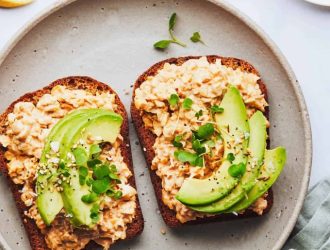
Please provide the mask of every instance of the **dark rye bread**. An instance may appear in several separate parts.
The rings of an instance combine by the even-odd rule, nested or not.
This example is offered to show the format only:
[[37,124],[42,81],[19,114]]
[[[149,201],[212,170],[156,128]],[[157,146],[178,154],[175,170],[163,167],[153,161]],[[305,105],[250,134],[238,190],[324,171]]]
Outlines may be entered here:
[[[107,85],[89,77],[72,76],[57,80],[42,89],[24,95],[12,103],[0,117],[1,120],[0,125],[0,134],[3,134],[6,128],[7,115],[12,112],[16,103],[24,101],[25,102],[31,102],[35,104],[45,94],[49,93],[54,86],[59,85],[67,86],[70,89],[82,89],[87,90],[92,93],[101,92],[108,92],[116,94],[116,98],[115,101],[118,107],[117,112],[121,114],[124,119],[120,132],[123,138],[123,142],[120,147],[125,162],[133,174],[133,175],[129,180],[130,185],[136,188],[130,147],[129,132],[129,126],[127,114],[124,106],[115,91]],[[6,149],[2,147],[0,149],[0,169],[7,178],[8,184],[10,187],[20,215],[30,241],[30,244],[33,250],[43,250],[48,248],[45,242],[44,237],[33,220],[25,216],[23,212],[29,209],[27,208],[21,199],[19,190],[21,190],[22,186],[17,185],[13,182],[8,174],[7,164],[4,155]],[[140,206],[139,201],[137,196],[137,201],[136,216],[132,223],[129,224],[127,230],[127,239],[130,239],[138,235],[143,231],[144,223],[143,217]],[[95,249],[96,243],[94,242],[90,242],[85,249]]]
[[[131,114],[134,125],[137,132],[141,147],[142,147],[149,170],[154,189],[157,199],[160,212],[166,224],[171,227],[177,227],[181,225],[192,224],[197,224],[209,222],[229,220],[243,218],[258,216],[256,213],[251,210],[247,210],[243,213],[238,215],[230,214],[221,214],[205,218],[201,218],[182,224],[175,216],[175,211],[168,208],[162,201],[162,186],[160,177],[156,175],[156,173],[150,169],[155,153],[152,147],[153,147],[156,137],[150,130],[145,128],[140,111],[135,107],[134,103],[135,91],[149,76],[153,76],[157,74],[158,70],[162,69],[164,64],[167,63],[181,65],[186,61],[190,59],[197,59],[201,56],[188,56],[186,57],[172,58],[159,62],[152,66],[139,77],[134,84],[133,97],[131,105]],[[243,71],[253,73],[259,75],[258,71],[250,64],[244,60],[213,55],[208,55],[207,59],[210,63],[215,62],[216,59],[221,59],[222,64],[235,69],[240,69]],[[270,209],[273,203],[273,191],[269,189],[267,199],[268,205],[263,214],[266,214]],[[265,84],[259,78],[258,84],[267,101],[267,90]],[[268,119],[268,106],[264,114]]]

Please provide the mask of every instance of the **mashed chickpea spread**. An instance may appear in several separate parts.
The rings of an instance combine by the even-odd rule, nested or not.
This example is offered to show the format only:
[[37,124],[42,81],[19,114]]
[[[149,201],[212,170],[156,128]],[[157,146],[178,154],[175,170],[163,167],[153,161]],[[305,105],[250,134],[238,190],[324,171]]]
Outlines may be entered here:
[[[260,78],[255,74],[244,72],[239,69],[234,70],[221,64],[221,60],[217,59],[214,63],[209,63],[205,56],[198,59],[191,59],[180,65],[165,63],[155,76],[148,77],[135,92],[134,103],[136,108],[141,111],[142,117],[145,127],[149,129],[157,136],[153,148],[155,155],[151,167],[162,180],[162,200],[168,207],[176,212],[176,218],[182,223],[209,215],[204,213],[200,213],[192,210],[177,200],[175,196],[186,178],[195,178],[204,179],[211,175],[219,166],[223,156],[223,147],[222,140],[214,138],[212,145],[206,150],[210,153],[204,156],[204,163],[202,167],[194,166],[189,163],[183,163],[173,156],[177,148],[173,145],[173,141],[179,134],[182,138],[181,142],[185,149],[192,150],[193,146],[190,139],[199,127],[208,123],[214,123],[211,107],[219,105],[228,86],[233,85],[240,91],[250,117],[257,110],[264,111],[267,104],[257,82]],[[267,206],[267,201],[262,197],[250,208],[260,214]],[[179,97],[178,103],[174,108],[168,103],[172,94]],[[185,108],[184,102],[187,98],[191,100],[189,109]]]
[[[128,183],[128,179],[133,175],[123,159],[120,148],[122,140],[120,135],[115,142],[112,146],[110,150],[103,150],[100,157],[110,159],[116,166],[118,175],[121,182],[118,187],[122,192],[122,196],[119,200],[107,196],[102,201],[100,205],[101,212],[99,222],[90,230],[80,230],[74,229],[67,218],[64,213],[60,213],[49,227],[46,226],[39,213],[36,204],[36,198],[35,185],[38,169],[38,164],[44,145],[46,137],[54,125],[62,118],[71,111],[80,108],[100,108],[116,111],[115,95],[105,92],[93,94],[87,91],[78,89],[72,90],[60,85],[53,87],[50,94],[43,94],[35,105],[30,102],[19,102],[15,104],[13,112],[9,114],[7,118],[6,129],[0,137],[0,142],[6,149],[5,157],[8,162],[8,172],[14,183],[22,185],[21,194],[21,199],[28,208],[25,212],[26,216],[34,219],[37,225],[45,236],[46,243],[50,249],[82,249],[91,240],[95,239],[96,242],[107,248],[114,242],[119,239],[125,239],[127,225],[132,222],[135,216],[136,202],[136,190]],[[52,145],[53,148],[58,145]]]

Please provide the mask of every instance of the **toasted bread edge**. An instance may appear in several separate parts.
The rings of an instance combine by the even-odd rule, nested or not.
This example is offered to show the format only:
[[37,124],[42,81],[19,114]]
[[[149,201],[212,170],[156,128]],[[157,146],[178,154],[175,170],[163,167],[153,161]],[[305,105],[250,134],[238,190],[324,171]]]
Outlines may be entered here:
[[[222,214],[204,218],[200,218],[186,223],[182,223],[175,217],[176,213],[165,205],[162,200],[162,189],[161,180],[151,168],[152,161],[155,156],[155,153],[152,147],[153,147],[156,137],[150,130],[145,128],[140,111],[136,109],[134,102],[135,91],[147,78],[147,77],[156,75],[159,69],[163,68],[164,64],[167,63],[181,65],[186,61],[190,59],[197,59],[202,56],[188,56],[184,57],[172,58],[158,62],[152,66],[140,76],[138,78],[134,84],[131,106],[131,115],[134,126],[137,132],[140,143],[142,149],[148,166],[151,179],[153,185],[159,208],[161,214],[165,223],[171,227],[177,227],[182,225],[206,223],[211,222],[231,220],[252,217],[259,216],[251,210],[246,210],[244,213],[236,215],[232,214]],[[223,57],[215,55],[208,55],[206,59],[210,62],[215,62],[216,59],[221,59],[222,64],[235,69],[239,69],[245,72],[253,73],[260,76],[259,72],[249,63],[241,59],[227,57]],[[267,207],[264,211],[263,215],[268,213],[273,204],[273,193],[271,189],[268,191],[267,202]],[[267,90],[266,86],[260,78],[257,82],[267,102],[268,99]],[[264,115],[269,119],[269,109],[267,106]],[[269,140],[267,144],[269,148]]]
[[[45,94],[49,93],[54,86],[59,85],[67,86],[70,89],[82,89],[87,90],[93,93],[105,91],[115,94],[116,96],[115,102],[118,106],[118,113],[120,113],[124,119],[120,133],[123,138],[123,142],[120,147],[124,160],[133,175],[129,179],[129,184],[136,188],[131,151],[129,136],[129,126],[128,117],[124,106],[116,92],[112,88],[105,84],[89,77],[79,76],[70,76],[55,81],[49,85],[39,90],[33,92],[27,93],[19,98],[9,105],[9,106],[0,116],[1,121],[0,124],[0,133],[3,133],[6,128],[6,122],[8,114],[12,112],[16,103],[21,102],[33,102],[35,105],[39,99]],[[6,152],[6,148],[0,146],[0,170],[6,178],[9,186],[11,190],[18,210],[29,239],[32,250],[41,250],[48,249],[43,235],[37,226],[33,219],[31,219],[24,215],[24,211],[28,210],[21,198],[20,190],[22,186],[15,184],[10,177],[8,173],[7,164],[4,154]],[[144,222],[139,200],[137,195],[136,217],[128,226],[126,232],[127,236],[125,240],[133,238],[142,233],[144,226]],[[86,249],[93,249],[96,243],[92,242],[86,246]]]

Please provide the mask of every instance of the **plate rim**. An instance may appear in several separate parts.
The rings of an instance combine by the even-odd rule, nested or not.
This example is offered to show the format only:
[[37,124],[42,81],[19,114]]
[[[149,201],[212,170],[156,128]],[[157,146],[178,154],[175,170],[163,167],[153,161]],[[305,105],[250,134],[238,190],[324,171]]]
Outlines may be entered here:
[[330,1],[327,3],[322,2],[324,1],[314,0],[305,0],[306,2],[320,6],[330,7]]
[[[313,149],[312,142],[312,133],[308,110],[301,88],[295,74],[286,58],[279,48],[266,32],[253,20],[244,13],[226,1],[220,0],[203,0],[218,6],[237,18],[250,28],[269,48],[285,71],[293,88],[301,113],[303,124],[306,157],[304,167],[307,171],[302,180],[302,188],[297,200],[297,204],[288,223],[277,242],[273,247],[273,249],[281,249],[285,243],[293,229],[303,205],[304,199],[307,193],[311,173]],[[70,4],[80,0],[60,0],[41,10],[18,30],[8,41],[0,51],[0,67],[4,61],[17,44],[21,40],[36,26],[53,13],[69,5]],[[11,249],[0,233],[0,249],[10,250]]]

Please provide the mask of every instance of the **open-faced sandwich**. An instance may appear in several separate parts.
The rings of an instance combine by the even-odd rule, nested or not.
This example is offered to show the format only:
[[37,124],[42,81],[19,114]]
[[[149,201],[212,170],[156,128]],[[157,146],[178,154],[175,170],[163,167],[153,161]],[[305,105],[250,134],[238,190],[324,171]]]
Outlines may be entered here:
[[131,113],[150,171],[161,214],[165,222],[170,226],[176,226],[186,223],[200,223],[210,221],[218,221],[235,217],[239,218],[265,214],[272,207],[273,197],[270,188],[281,172],[286,160],[285,148],[280,147],[268,151],[268,108],[266,88],[253,66],[243,60],[214,56],[173,58],[157,63],[140,76],[135,83]]
[[143,231],[143,219],[139,204],[134,180],[128,132],[128,119],[124,107],[116,93],[107,85],[87,77],[69,77],[56,81],[43,89],[24,95],[9,106],[1,116],[0,138],[1,148],[1,170],[7,177],[29,238],[32,249],[95,249],[96,243],[107,249],[116,241],[132,238]]

